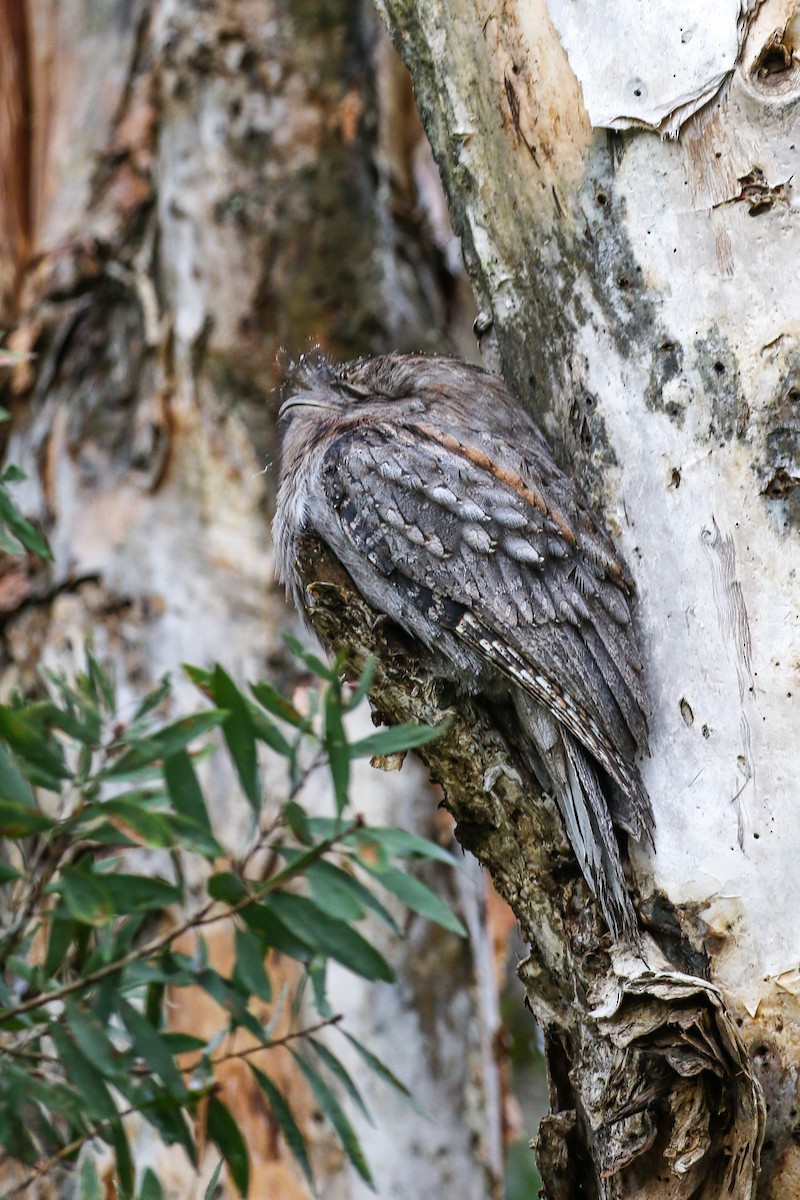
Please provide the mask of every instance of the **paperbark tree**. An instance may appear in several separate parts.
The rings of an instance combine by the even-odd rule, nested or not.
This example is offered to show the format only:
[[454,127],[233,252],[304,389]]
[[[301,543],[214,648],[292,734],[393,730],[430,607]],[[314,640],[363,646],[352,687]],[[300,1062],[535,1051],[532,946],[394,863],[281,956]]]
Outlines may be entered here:
[[[800,231],[794,179],[800,157],[800,21],[793,3],[564,3],[560,0],[379,0],[385,20],[410,71],[482,311],[477,323],[486,356],[540,420],[559,456],[601,508],[638,581],[637,617],[652,704],[651,757],[643,767],[657,822],[655,852],[630,851],[646,948],[642,959],[610,947],[586,912],[587,895],[575,870],[564,874],[560,832],[549,811],[501,773],[486,790],[456,765],[466,748],[488,769],[500,734],[461,708],[449,743],[428,755],[471,843],[513,905],[533,951],[522,971],[532,1006],[546,1033],[552,1109],[538,1140],[547,1197],[794,1197],[798,1191],[798,834],[798,502],[800,478],[800,327],[796,278]],[[415,701],[389,660],[379,702],[387,715],[433,715],[448,700],[419,681]],[[320,592],[322,630],[337,640],[336,607],[348,586],[309,549],[308,573],[334,580],[334,589]],[[360,649],[375,643],[365,624]]]
[[[36,691],[39,665],[67,670],[80,663],[86,637],[114,668],[123,709],[166,671],[176,671],[176,707],[197,706],[196,692],[181,681],[179,663],[220,661],[241,681],[272,675],[290,684],[292,667],[278,635],[294,617],[272,581],[269,523],[277,457],[278,351],[295,354],[317,340],[336,358],[409,346],[457,349],[471,323],[469,292],[446,244],[446,213],[404,72],[370,6],[357,0],[312,3],[263,0],[116,0],[88,5],[81,0],[9,0],[0,7],[0,282],[6,345],[34,356],[3,376],[3,402],[13,413],[6,455],[29,475],[16,494],[51,539],[56,561],[1,559],[2,690]],[[382,1137],[363,1144],[384,1194],[402,1194],[411,1157],[422,1189],[482,1200],[496,1191],[502,1166],[495,1058],[496,1002],[481,878],[464,877],[453,896],[475,935],[475,957],[458,941],[412,921],[407,942],[390,950],[402,984],[369,997],[346,976],[332,986],[356,1034],[410,1084],[437,1123],[388,1104],[388,1095],[367,1085]],[[252,1196],[309,1196],[275,1121],[243,1072],[233,1068],[223,1080],[224,1095],[250,1143]],[[363,1194],[308,1092],[280,1054],[260,1063],[285,1090],[309,1140],[316,1173],[326,1196]],[[357,776],[353,800],[380,820],[432,832],[437,800],[419,773],[388,777],[366,770]],[[181,1151],[166,1153],[144,1126],[131,1129],[139,1166],[152,1165],[167,1195],[201,1195],[218,1156],[209,1149],[198,1181]],[[209,782],[219,834],[233,846],[251,822],[231,780],[217,772]],[[199,994],[195,1008],[173,1012],[176,1026],[212,1034],[222,1018]],[[28,1194],[72,1194],[73,1183],[55,1178]],[[226,931],[210,931],[212,954],[227,956]],[[17,1180],[4,1166],[3,1193]],[[271,772],[270,786],[279,797],[282,779]]]

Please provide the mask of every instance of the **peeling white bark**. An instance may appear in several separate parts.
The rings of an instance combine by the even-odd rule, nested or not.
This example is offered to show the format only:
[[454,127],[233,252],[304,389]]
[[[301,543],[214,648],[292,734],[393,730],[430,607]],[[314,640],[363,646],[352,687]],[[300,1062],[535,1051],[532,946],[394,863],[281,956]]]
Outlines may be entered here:
[[582,90],[586,111],[593,126],[616,129],[649,128],[674,137],[688,118],[716,95],[735,68],[748,14],[758,1],[721,0],[702,9],[692,0],[644,0],[550,0],[549,9]]
[[[711,976],[745,1034],[770,1107],[760,1196],[793,1197],[800,1160],[793,1137],[795,1088],[800,1071],[797,963],[800,958],[797,797],[798,784],[800,619],[797,542],[800,526],[800,313],[796,278],[800,252],[800,81],[798,17],[794,3],[680,5],[578,5],[530,0],[497,8],[481,1],[381,0],[387,20],[409,65],[483,306],[484,350],[541,420],[563,459],[595,493],[637,579],[637,610],[652,704],[651,757],[643,766],[656,817],[656,854],[635,853],[637,874],[645,896],[670,898],[695,949],[708,955]],[[677,135],[666,141],[643,127]]]

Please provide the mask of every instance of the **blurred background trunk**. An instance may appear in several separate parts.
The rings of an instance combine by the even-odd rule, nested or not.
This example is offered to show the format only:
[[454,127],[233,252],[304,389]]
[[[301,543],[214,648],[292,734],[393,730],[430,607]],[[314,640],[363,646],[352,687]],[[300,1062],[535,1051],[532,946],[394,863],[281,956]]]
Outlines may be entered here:
[[[4,558],[0,566],[2,689],[34,690],[41,664],[68,670],[80,662],[86,639],[114,669],[122,707],[183,661],[206,665],[218,660],[240,681],[263,676],[303,687],[278,635],[296,621],[273,582],[269,529],[276,475],[278,395],[286,358],[318,343],[336,359],[409,348],[474,353],[472,301],[431,154],[414,107],[408,79],[370,7],[359,0],[7,0],[0,10],[0,295],[7,348],[33,355],[4,374],[4,403],[12,413],[5,455],[29,476],[16,494],[51,539],[55,564]],[[492,943],[482,875],[467,868],[444,885],[472,933],[471,947],[420,921],[410,921],[407,940],[388,948],[401,985],[367,992],[341,972],[330,991],[354,1030],[413,1090],[434,1120],[428,1122],[365,1082],[379,1129],[363,1136],[381,1196],[444,1195],[473,1200],[500,1194],[502,1136],[496,974],[502,968],[507,922]],[[245,1074],[230,1071],[225,1096],[251,1144],[253,1197],[303,1197],[307,1190]],[[369,816],[450,840],[450,827],[436,823],[436,795],[411,762],[397,777],[361,771],[352,799]],[[299,1082],[283,1079],[310,1142],[322,1196],[352,1197],[363,1193]],[[181,1151],[163,1151],[143,1126],[136,1141],[139,1162],[153,1165],[168,1196],[203,1194]],[[233,781],[211,767],[216,826],[231,844],[244,834],[249,814],[235,800]],[[175,1013],[175,1025],[211,1032],[215,1014],[200,1010]],[[197,703],[194,691],[176,674],[175,703],[184,708]],[[66,1180],[50,1179],[36,1195],[72,1195]],[[225,933],[212,940],[212,954],[225,955]]]

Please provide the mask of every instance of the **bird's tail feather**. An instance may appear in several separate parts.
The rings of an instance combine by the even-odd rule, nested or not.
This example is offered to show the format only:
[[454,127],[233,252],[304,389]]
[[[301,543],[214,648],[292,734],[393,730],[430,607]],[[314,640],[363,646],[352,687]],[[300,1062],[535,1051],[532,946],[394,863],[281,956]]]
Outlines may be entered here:
[[579,743],[542,708],[528,705],[524,711],[524,721],[563,818],[569,839],[583,874],[598,903],[613,937],[638,942],[638,925],[625,880],[620,853],[606,798],[601,790],[595,767]]

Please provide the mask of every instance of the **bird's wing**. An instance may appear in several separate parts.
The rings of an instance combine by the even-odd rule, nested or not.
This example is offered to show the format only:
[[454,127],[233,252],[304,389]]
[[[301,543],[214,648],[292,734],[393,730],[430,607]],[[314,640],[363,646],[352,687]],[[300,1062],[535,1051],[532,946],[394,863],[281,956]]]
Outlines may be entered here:
[[551,507],[520,459],[520,472],[497,466],[493,455],[423,424],[408,429],[376,423],[345,431],[332,444],[324,460],[322,478],[327,510],[337,514],[339,544],[333,547],[346,566],[353,555],[365,556],[376,570],[376,594],[365,597],[381,609],[380,578],[405,592],[406,602],[431,611],[433,627],[443,626],[548,708],[629,792],[627,767],[637,747],[646,748],[646,706],[621,572],[613,551],[588,514]]

